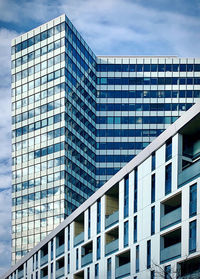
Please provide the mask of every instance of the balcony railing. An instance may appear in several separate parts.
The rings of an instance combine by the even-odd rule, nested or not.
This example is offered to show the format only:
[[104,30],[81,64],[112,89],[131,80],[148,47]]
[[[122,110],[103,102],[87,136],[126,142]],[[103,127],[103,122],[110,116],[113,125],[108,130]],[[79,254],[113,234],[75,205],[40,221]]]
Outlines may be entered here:
[[56,248],[56,257],[61,256],[59,255],[64,254],[64,244],[62,244],[62,245]]
[[111,254],[112,253],[118,250],[118,241],[119,243],[118,239],[117,239],[113,241],[107,244],[106,243],[105,250],[105,255]]
[[78,245],[84,241],[84,232],[82,232],[75,237],[74,238],[74,247]]
[[48,254],[44,255],[46,256],[41,257],[40,262],[40,264],[41,266],[46,264],[48,261]]
[[57,270],[56,271],[56,279],[61,277],[64,276],[64,267],[61,268]]
[[128,264],[125,264],[116,268],[116,273],[115,271],[116,275],[116,278],[120,278],[124,276],[128,276],[130,273],[130,263],[126,263]]
[[200,160],[199,160],[195,163],[194,163],[190,166],[185,169],[179,174],[178,179],[178,186],[180,187],[192,180],[196,177],[198,177],[200,174],[199,169],[200,171]]
[[177,258],[181,256],[181,242],[180,242],[176,244],[175,244],[161,250],[160,257],[160,261],[163,262],[173,259]]
[[166,228],[181,221],[181,207],[178,208],[163,216],[162,215],[160,225],[161,229],[162,229]]
[[41,279],[48,279],[48,275],[47,275],[43,277],[41,275]]
[[106,216],[105,225],[106,229],[107,228],[116,223],[119,221],[119,211],[114,212],[113,214]]
[[92,263],[93,258],[93,254],[91,253],[88,254],[82,257],[81,265],[84,266],[89,264]]

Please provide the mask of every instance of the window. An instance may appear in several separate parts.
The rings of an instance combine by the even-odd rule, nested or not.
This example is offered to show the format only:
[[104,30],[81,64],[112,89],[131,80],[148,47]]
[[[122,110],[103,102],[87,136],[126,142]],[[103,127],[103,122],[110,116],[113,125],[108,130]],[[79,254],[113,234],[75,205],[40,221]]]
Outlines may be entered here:
[[69,275],[70,272],[70,254],[68,254],[67,259],[67,271]]
[[189,253],[192,253],[196,251],[196,220],[195,220],[189,223]]
[[79,266],[79,258],[78,247],[76,250],[76,270],[78,270]]
[[155,234],[155,207],[154,205],[151,209],[151,235]]
[[36,253],[36,270],[38,267],[38,253]]
[[87,271],[87,279],[90,279],[90,268],[88,266]]
[[173,165],[169,164],[166,166],[165,173],[165,194],[167,194],[171,193],[171,188],[172,172],[172,166]]
[[137,216],[135,216],[134,219],[134,243],[138,242],[137,241]]
[[128,246],[128,236],[129,232],[128,227],[128,222],[127,220],[124,224],[124,247]]
[[136,248],[136,273],[139,272],[139,245],[137,245]]
[[101,202],[100,198],[97,202],[97,234],[100,233],[101,229]]
[[101,256],[101,239],[100,235],[97,239],[97,260],[99,260]]
[[68,226],[68,252],[70,249],[70,226]]
[[51,263],[51,279],[53,279],[53,263]]
[[197,211],[197,184],[193,184],[195,185],[190,186],[190,196],[189,211],[189,216],[191,217],[195,215],[196,215]]
[[129,214],[129,178],[127,175],[125,178],[124,193],[124,218],[126,218]]
[[95,279],[99,279],[99,264],[95,264]]
[[169,139],[166,143],[166,161],[170,160],[172,157],[172,139]]
[[155,279],[155,271],[153,269],[151,272],[151,277],[149,278],[154,279]]
[[164,279],[171,279],[171,265],[167,265],[169,266],[165,266],[164,269]]
[[155,175],[154,173],[151,177],[151,203],[155,202]]
[[108,258],[107,261],[107,279],[111,279],[111,258]]
[[148,270],[151,266],[151,240],[148,240],[147,243],[147,268]]
[[53,239],[51,242],[51,260],[53,260],[53,250],[54,246],[53,243]]
[[137,195],[138,181],[138,171],[136,167],[135,171],[134,182],[134,213],[137,212]]
[[91,236],[91,209],[89,206],[88,211],[88,240]]
[[156,152],[152,153],[152,171],[155,170],[156,162],[156,158],[155,153]]

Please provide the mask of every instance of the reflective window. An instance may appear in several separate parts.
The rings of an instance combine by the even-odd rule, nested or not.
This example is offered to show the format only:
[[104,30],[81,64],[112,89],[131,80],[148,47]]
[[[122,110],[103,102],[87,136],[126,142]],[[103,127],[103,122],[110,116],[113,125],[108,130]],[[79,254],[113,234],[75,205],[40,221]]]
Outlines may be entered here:
[[138,171],[136,167],[135,171],[134,180],[134,213],[137,212],[138,202],[138,193],[137,195],[138,189]]
[[155,206],[152,206],[151,209],[151,235],[155,234]]
[[148,240],[147,243],[147,268],[148,270],[151,266],[151,240]]
[[124,218],[126,218],[129,214],[129,178],[130,177],[126,176],[124,182]]
[[192,253],[196,251],[196,244],[197,240],[196,237],[197,239],[196,235],[197,237],[196,230],[196,220],[195,220],[189,223],[189,253]]
[[97,202],[97,232],[98,234],[101,230],[101,202],[100,198]]
[[135,262],[136,269],[136,273],[139,272],[139,245],[137,245],[136,248],[136,255],[135,259],[136,263]]
[[128,222],[127,220],[124,224],[124,247],[127,247],[128,246],[129,238],[129,231],[128,226]]
[[189,216],[191,217],[195,215],[196,215],[197,211],[197,184],[193,184],[195,185],[190,186],[190,194],[189,209]]
[[165,169],[165,194],[169,194],[171,192],[172,176],[172,165],[170,164],[168,164]]

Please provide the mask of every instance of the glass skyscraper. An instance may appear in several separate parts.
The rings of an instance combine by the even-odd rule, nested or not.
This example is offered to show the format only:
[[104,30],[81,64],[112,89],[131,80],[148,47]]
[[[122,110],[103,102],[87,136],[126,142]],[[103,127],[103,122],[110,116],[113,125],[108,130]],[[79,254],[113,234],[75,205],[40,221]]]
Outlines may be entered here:
[[66,16],[63,15],[14,39],[12,43],[12,156],[13,160],[12,199],[12,261],[15,262],[29,251],[67,216],[123,166],[173,122],[200,97],[200,59],[190,59],[174,57],[110,57],[97,57],[88,46]]

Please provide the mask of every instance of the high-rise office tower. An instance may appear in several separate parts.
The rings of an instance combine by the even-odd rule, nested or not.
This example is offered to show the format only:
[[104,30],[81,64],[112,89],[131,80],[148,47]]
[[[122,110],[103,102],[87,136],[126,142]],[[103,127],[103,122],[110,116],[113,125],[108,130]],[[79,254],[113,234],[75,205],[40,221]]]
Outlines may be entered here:
[[13,163],[12,224],[13,228],[12,239],[12,261],[14,262],[20,258],[45,236],[98,188],[165,129],[168,125],[172,123],[200,97],[200,59],[189,59],[174,57],[99,57],[95,55],[82,38],[65,15],[63,15],[51,21],[14,39],[12,43],[12,117]]

